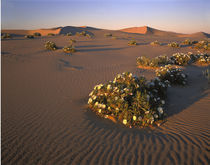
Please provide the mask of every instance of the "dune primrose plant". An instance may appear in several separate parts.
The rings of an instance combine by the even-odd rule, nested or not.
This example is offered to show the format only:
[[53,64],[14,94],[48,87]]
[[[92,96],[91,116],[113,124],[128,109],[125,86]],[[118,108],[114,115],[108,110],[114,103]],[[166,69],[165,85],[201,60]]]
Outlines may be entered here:
[[179,44],[175,42],[171,42],[173,43],[169,43],[168,46],[171,47],[175,48],[179,48]]
[[203,41],[199,41],[199,42],[195,44],[194,48],[197,49],[199,49],[210,50],[210,42],[208,41],[201,40]]
[[11,38],[11,35],[7,33],[3,34],[2,33],[1,39],[7,39]]
[[138,43],[134,40],[130,40],[128,43],[129,46],[136,46],[137,44]]
[[32,35],[26,35],[25,38],[32,39],[35,37]]
[[41,33],[37,32],[33,33],[33,35],[37,37],[41,36]]
[[49,50],[56,50],[57,48],[56,44],[54,42],[48,41],[45,43],[45,48]]
[[170,83],[170,85],[186,85],[187,83],[187,75],[183,73],[183,70],[179,68],[175,67],[173,67],[173,66],[169,64],[164,67],[160,67],[160,68],[156,70],[156,75],[158,76],[161,81],[166,82],[166,81]]
[[91,110],[101,117],[110,119],[114,122],[119,122],[123,124],[128,127],[138,127],[147,126],[155,123],[162,119],[165,115],[164,108],[167,86],[167,85],[160,81],[158,78],[148,83],[144,77],[137,78],[131,74],[133,73],[126,72],[117,75],[114,79],[114,81],[111,81],[105,84],[100,84],[95,86],[93,90],[89,95],[88,105]]
[[182,44],[183,45],[192,45],[193,43],[188,39],[187,39],[183,41]]
[[150,43],[150,45],[155,46],[160,46],[162,44],[156,40],[156,41]]
[[70,39],[70,43],[71,45],[77,42],[75,41],[77,40],[72,39]]
[[72,34],[73,33],[70,32],[66,33],[66,36],[72,36]]
[[176,53],[172,55],[170,59],[170,60],[172,64],[180,65],[183,66],[181,65],[186,65],[190,63],[191,59],[190,55],[183,53]]
[[46,35],[51,36],[55,36],[55,34],[53,33],[49,33]]
[[68,46],[65,46],[63,49],[64,52],[67,53],[72,53],[76,52],[76,50],[74,46],[72,45]]
[[106,37],[112,37],[112,34],[111,33],[107,33],[103,35]]

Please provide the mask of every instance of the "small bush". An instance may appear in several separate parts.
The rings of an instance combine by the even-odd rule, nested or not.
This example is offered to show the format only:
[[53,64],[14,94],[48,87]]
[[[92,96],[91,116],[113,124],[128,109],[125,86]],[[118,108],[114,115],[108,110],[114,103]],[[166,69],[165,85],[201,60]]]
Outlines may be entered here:
[[174,67],[170,65],[166,65],[165,67],[159,67],[161,68],[156,70],[156,74],[160,79],[160,80],[164,82],[168,81],[170,84],[175,85],[186,85],[187,81],[187,75],[184,74],[182,69],[175,67],[174,69]]
[[192,45],[192,42],[188,39],[185,40],[181,43],[184,45]]
[[197,57],[196,62],[199,64],[210,64],[210,56],[207,54],[199,54],[195,57]]
[[197,49],[199,49],[210,50],[210,42],[208,41],[206,41],[202,40],[204,41],[199,41],[199,42],[195,44],[194,48]]
[[175,48],[179,48],[179,44],[175,42],[171,42],[173,43],[169,43],[168,46],[171,47]]
[[54,42],[48,41],[45,43],[45,48],[49,50],[56,50],[57,48],[56,44]]
[[190,56],[190,55],[183,53],[176,53],[172,55],[171,59],[170,59],[172,64],[181,65],[185,65],[189,64],[191,59]]
[[1,38],[2,39],[7,39],[11,38],[11,35],[7,33],[6,33],[2,35]]
[[55,34],[53,33],[49,33],[46,35],[51,36],[55,36]]
[[66,36],[72,36],[72,34],[73,33],[70,32],[66,33]]
[[107,33],[103,35],[106,37],[112,37],[112,34],[111,33]]
[[153,67],[157,67],[168,64],[169,62],[169,58],[166,56],[161,55],[161,56],[156,57],[151,59],[144,56],[138,57],[137,60],[137,65],[140,66]]
[[112,39],[116,40],[118,38],[115,36],[113,36]]
[[41,33],[37,32],[36,32],[32,35],[39,37],[37,36],[41,36]]
[[132,40],[128,42],[129,47],[130,46],[134,46],[135,45],[136,47],[137,43],[135,40]]
[[65,46],[63,49],[64,52],[67,53],[72,53],[76,52],[76,50],[74,46],[72,45],[68,46]]
[[157,122],[157,121],[162,120],[165,115],[164,108],[165,101],[166,95],[167,85],[160,81],[158,78],[147,83],[145,78],[141,77],[137,78],[128,72],[124,72],[123,74],[119,74],[115,77],[114,81],[104,84],[100,84],[95,86],[93,91],[88,95],[90,96],[88,102],[89,108],[99,116],[101,117],[110,119],[115,122],[118,121],[128,127],[138,127],[147,126]]
[[26,35],[25,38],[32,39],[35,37],[32,35]]
[[156,41],[150,43],[150,45],[155,46],[160,46],[162,44],[156,40]]
[[86,34],[87,39],[88,38],[92,38],[93,37],[89,34]]

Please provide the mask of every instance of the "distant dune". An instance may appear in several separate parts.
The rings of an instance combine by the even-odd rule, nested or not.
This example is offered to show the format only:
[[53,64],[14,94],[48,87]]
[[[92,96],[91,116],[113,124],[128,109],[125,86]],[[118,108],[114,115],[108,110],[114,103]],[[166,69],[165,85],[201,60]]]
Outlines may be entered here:
[[[186,34],[178,33],[167,31],[159,30],[151,27],[145,26],[141,27],[132,27],[118,30],[116,31],[122,32],[138,34],[150,35],[163,36],[168,37],[166,36],[175,37],[185,37],[204,38],[209,38],[210,36],[210,34],[203,32],[199,32],[191,34]],[[75,32],[80,32],[85,31],[88,33],[93,35],[92,30],[105,30],[92,27],[84,26],[77,27],[73,26],[66,26],[64,27],[59,27],[46,29],[28,30],[2,30],[2,33],[8,33],[18,35],[22,35],[33,34],[34,32],[38,32],[42,34],[44,36],[48,34],[48,33],[61,34],[65,34],[69,32],[70,32],[73,34],[77,33]]]

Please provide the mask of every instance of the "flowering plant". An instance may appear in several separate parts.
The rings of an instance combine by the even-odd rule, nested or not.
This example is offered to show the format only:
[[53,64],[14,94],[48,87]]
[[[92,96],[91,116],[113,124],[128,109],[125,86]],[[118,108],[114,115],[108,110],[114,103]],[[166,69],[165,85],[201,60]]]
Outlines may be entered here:
[[183,53],[175,53],[175,55],[174,53],[170,59],[170,61],[172,64],[181,65],[185,65],[189,64],[189,63],[191,59],[190,55]]
[[118,121],[123,124],[129,127],[136,127],[147,126],[154,123],[159,120],[163,119],[164,115],[165,115],[164,110],[165,99],[166,95],[167,85],[158,78],[149,82],[148,83],[144,77],[137,78],[131,74],[133,73],[126,72],[117,75],[114,80],[109,82],[105,84],[100,84],[95,86],[93,91],[88,95],[90,96],[88,102],[89,108],[93,111],[98,115],[104,118],[108,118],[115,122]]
[[48,41],[45,43],[45,48],[49,50],[56,50],[57,48],[56,44],[54,42]]
[[110,33],[105,33],[104,36],[107,37],[111,37],[113,35]]
[[3,34],[2,33],[1,39],[6,39],[11,38],[11,35],[7,33]]
[[173,43],[169,43],[168,46],[171,47],[175,48],[179,48],[179,44],[175,42],[171,42]]
[[156,40],[156,41],[150,43],[150,45],[154,46],[158,46],[162,44]]
[[46,35],[51,36],[55,36],[55,34],[53,33],[49,33]]
[[37,36],[41,36],[41,33],[37,32],[36,32],[32,35]]
[[186,85],[187,81],[187,75],[183,73],[183,70],[179,68],[175,67],[173,67],[173,66],[169,64],[164,67],[159,67],[161,68],[156,70],[156,74],[160,79],[162,81],[166,82],[166,81],[171,84],[184,85]]
[[72,36],[72,34],[73,33],[70,32],[66,33],[66,36]]
[[134,40],[130,40],[128,43],[129,46],[136,45],[137,45],[137,42]]
[[35,37],[32,35],[25,35],[25,38],[28,38],[31,39]]
[[64,52],[67,53],[72,53],[76,52],[76,50],[74,46],[72,45],[68,46],[65,46],[63,49]]

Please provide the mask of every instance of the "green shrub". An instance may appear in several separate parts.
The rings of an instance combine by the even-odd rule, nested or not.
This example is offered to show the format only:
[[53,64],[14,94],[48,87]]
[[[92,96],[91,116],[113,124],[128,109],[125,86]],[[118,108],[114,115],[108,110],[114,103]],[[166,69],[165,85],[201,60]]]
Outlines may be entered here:
[[51,36],[55,36],[55,34],[53,33],[49,33],[46,35]]
[[128,45],[131,46],[135,45],[136,47],[137,43],[135,40],[132,40],[128,42]]
[[66,36],[72,36],[72,34],[73,33],[70,32],[66,33]]
[[150,45],[155,46],[160,46],[162,44],[156,40],[156,41],[150,43]]
[[151,124],[156,123],[156,121],[162,120],[165,115],[164,108],[165,101],[166,95],[167,85],[162,82],[158,79],[153,80],[147,84],[145,77],[141,77],[137,78],[128,72],[124,72],[123,74],[119,74],[115,77],[114,81],[111,81],[105,84],[100,84],[95,86],[93,91],[88,95],[90,96],[88,102],[89,108],[93,111],[98,115],[104,118],[108,118],[114,121],[118,121],[128,127],[138,127],[147,126]]
[[11,35],[7,33],[6,33],[2,35],[1,38],[2,39],[7,39],[11,38]]
[[151,59],[144,56],[138,57],[137,60],[137,65],[140,66],[153,67],[157,67],[168,64],[169,62],[169,58],[166,56],[161,55],[161,56],[156,57]]
[[37,32],[36,32],[32,35],[37,36],[41,36],[41,33]]
[[181,43],[184,45],[192,45],[192,42],[188,39],[185,40]]
[[111,33],[107,33],[103,35],[106,37],[112,37],[112,34]]
[[74,46],[72,45],[68,46],[65,46],[63,49],[64,52],[67,53],[72,53],[76,52],[76,50]]
[[179,68],[175,67],[174,69],[174,67],[170,65],[166,65],[165,67],[159,67],[161,68],[156,70],[156,74],[160,79],[160,80],[164,82],[168,81],[170,84],[175,85],[186,85],[187,81],[187,75],[183,73],[183,70]]
[[175,48],[179,48],[179,44],[175,42],[171,42],[173,43],[169,43],[168,46],[171,47]]
[[175,55],[174,53],[170,59],[172,64],[181,65],[186,65],[190,63],[190,59],[191,61],[190,55],[183,53],[175,53]]
[[54,42],[48,41],[45,43],[45,48],[49,50],[56,50],[57,48],[56,44]]
[[25,38],[33,39],[35,37],[32,35],[25,35]]

